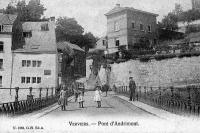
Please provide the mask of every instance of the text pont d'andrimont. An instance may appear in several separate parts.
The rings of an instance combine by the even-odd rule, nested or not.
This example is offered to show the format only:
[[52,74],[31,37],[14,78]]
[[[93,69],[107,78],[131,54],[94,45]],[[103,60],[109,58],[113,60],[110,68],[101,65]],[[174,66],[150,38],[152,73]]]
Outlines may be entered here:
[[102,122],[104,121],[99,121],[94,123],[84,122],[79,122],[69,121],[69,125],[72,126],[139,126],[139,123],[137,122],[130,122],[122,121],[118,121],[104,122],[106,121]]

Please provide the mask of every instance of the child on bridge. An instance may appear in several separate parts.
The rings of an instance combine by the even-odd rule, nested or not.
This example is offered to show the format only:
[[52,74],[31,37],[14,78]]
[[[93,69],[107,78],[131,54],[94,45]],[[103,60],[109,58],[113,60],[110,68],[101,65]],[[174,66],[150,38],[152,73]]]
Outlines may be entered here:
[[98,106],[97,108],[100,108],[101,106],[101,94],[102,96],[101,87],[99,86],[97,86],[95,92],[94,99],[95,103],[96,101]]

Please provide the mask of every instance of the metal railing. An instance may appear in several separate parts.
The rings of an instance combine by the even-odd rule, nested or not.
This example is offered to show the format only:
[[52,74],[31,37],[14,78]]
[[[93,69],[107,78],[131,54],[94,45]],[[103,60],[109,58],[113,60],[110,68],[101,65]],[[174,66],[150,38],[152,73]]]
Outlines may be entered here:
[[[175,113],[180,114],[185,114],[200,115],[200,86],[196,86],[176,87],[172,87],[174,86],[166,87],[153,87],[141,86],[137,86],[136,92],[135,95],[135,99],[142,102],[150,105],[156,107]],[[122,86],[118,88],[117,88],[116,92],[120,94],[123,94],[127,96],[129,95],[129,90],[128,86]]]
[[[18,87],[14,88],[8,88],[7,87],[7,91],[9,89],[13,90],[14,89],[16,93],[15,94],[15,100],[12,102],[0,103],[0,115],[4,115],[11,116],[15,115],[28,113],[32,112],[36,110],[39,110],[43,108],[53,104],[57,102],[59,96],[58,91],[56,88],[31,88],[33,87],[27,88],[21,88]],[[27,89],[29,90],[29,94],[27,94],[27,99],[25,100],[18,100],[19,98],[19,94],[18,96],[19,90],[27,90]],[[36,98],[33,97],[32,92],[33,89],[39,89],[39,93],[37,97],[36,95]],[[68,90],[68,96],[70,96],[74,93],[73,92],[72,90]],[[46,92],[45,96],[42,97],[42,91],[46,91]],[[2,89],[6,89],[6,88],[0,88]]]

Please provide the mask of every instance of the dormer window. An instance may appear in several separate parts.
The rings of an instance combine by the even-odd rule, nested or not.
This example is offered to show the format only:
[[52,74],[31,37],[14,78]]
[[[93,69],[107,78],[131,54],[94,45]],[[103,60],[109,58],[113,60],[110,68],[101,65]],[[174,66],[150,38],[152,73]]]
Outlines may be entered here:
[[28,38],[32,37],[32,32],[31,31],[29,32],[23,32],[23,36],[26,38]]
[[49,28],[47,22],[46,24],[42,24],[41,27],[41,31],[49,31]]

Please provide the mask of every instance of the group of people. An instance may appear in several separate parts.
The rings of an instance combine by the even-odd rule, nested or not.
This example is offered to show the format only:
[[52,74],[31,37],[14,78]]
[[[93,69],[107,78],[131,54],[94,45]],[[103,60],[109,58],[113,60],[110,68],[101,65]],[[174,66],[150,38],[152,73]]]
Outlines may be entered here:
[[[79,108],[84,108],[84,104],[83,106],[84,100],[84,90],[85,92],[84,86],[80,87],[80,86],[77,87],[76,83],[72,83],[72,84],[71,88],[73,89],[75,102],[78,102],[79,106]],[[60,94],[59,94],[60,96],[58,102],[61,106],[61,110],[66,110],[66,106],[68,103],[67,104],[68,97],[69,87],[68,87],[65,85],[64,84],[61,88]],[[101,106],[101,102],[102,98],[100,97],[102,96],[101,85],[100,87],[99,85],[95,87],[94,97],[94,101],[97,102],[97,108],[100,108]]]
[[[80,88],[80,86],[76,86],[78,85],[74,82],[73,82],[71,87],[73,90],[74,94],[75,102],[78,102],[79,106],[79,108],[84,108],[84,104],[83,106],[84,100],[84,94],[85,88],[83,84]],[[64,84],[61,88],[60,94],[59,103],[61,106],[61,110],[66,110],[66,105],[68,104],[67,101],[69,94],[68,96],[69,88],[69,87],[65,85]],[[102,95],[102,91],[100,91],[104,88],[106,91],[106,97],[107,95],[108,87],[106,86],[100,87],[102,86],[97,85],[95,88],[94,96],[94,100],[97,104],[97,108],[100,108],[101,107]],[[133,101],[135,100],[136,88],[136,84],[134,80],[133,81],[133,77],[130,77],[129,80],[129,85],[130,97],[129,101]]]

